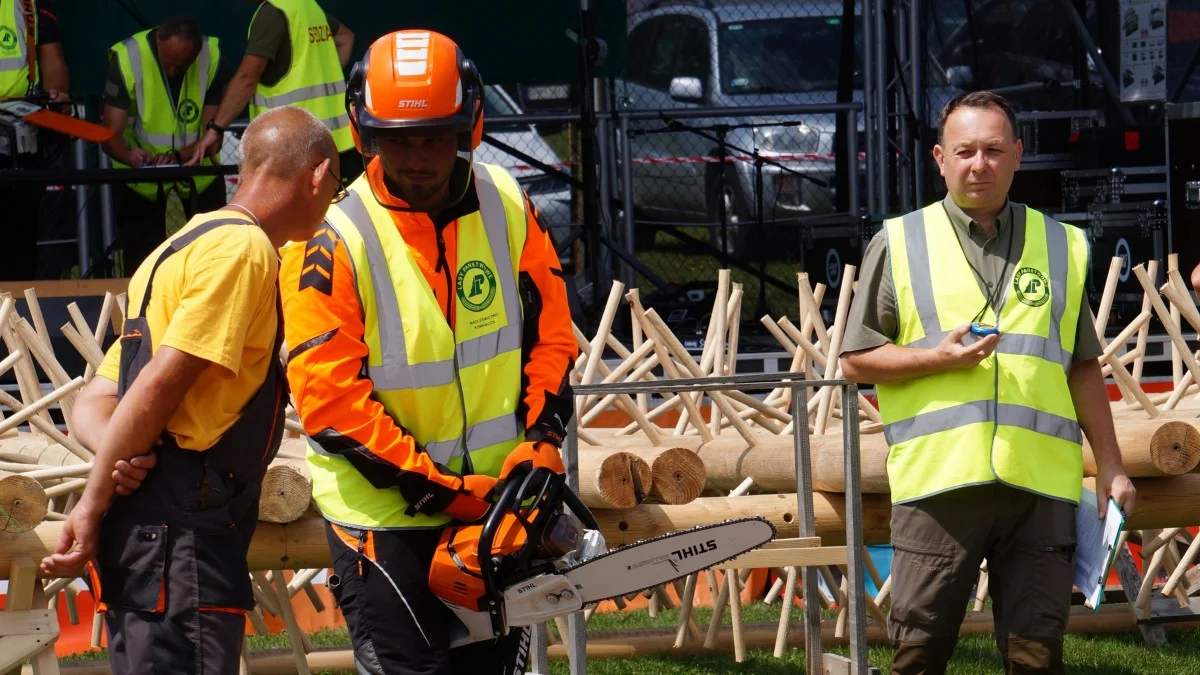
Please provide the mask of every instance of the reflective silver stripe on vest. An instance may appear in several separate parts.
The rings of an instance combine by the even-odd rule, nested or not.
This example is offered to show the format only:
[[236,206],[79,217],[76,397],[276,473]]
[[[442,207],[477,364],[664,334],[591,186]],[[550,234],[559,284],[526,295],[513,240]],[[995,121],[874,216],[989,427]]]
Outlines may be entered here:
[[267,97],[257,93],[253,97],[253,105],[265,108],[275,108],[325,96],[340,95],[345,94],[346,86],[344,81],[339,80],[335,82],[312,85],[287,92]]
[[1082,444],[1082,435],[1078,422],[1054,414],[1019,405],[998,403],[997,421],[1000,425],[1024,428],[1040,434],[1057,438],[1077,444]]
[[[996,349],[998,353],[1040,357],[1069,368],[1072,358],[1071,353],[1063,349],[1061,343],[1060,323],[1065,312],[1067,289],[1068,253],[1065,226],[1046,217],[1047,253],[1051,286],[1051,312],[1049,337],[1028,334],[1004,333]],[[932,283],[923,210],[904,215],[904,230],[912,292],[925,336],[903,346],[915,348],[933,348],[940,344],[950,332],[941,330]],[[968,334],[963,340],[968,345],[975,339]],[[1007,289],[1001,307],[1009,296]]]
[[[906,247],[910,280],[914,299],[925,337],[921,342],[925,342],[937,336],[934,345],[938,344],[944,336],[940,327],[928,257],[927,235],[924,219],[924,210],[918,210],[903,215],[904,236]],[[906,346],[919,346],[914,343]]]
[[333,132],[349,126],[349,117],[344,113],[334,117],[321,119],[320,121],[328,128],[330,132]]
[[[466,450],[477,450],[517,438],[523,431],[515,414],[511,413],[477,423],[468,427],[464,436]],[[435,462],[446,465],[463,449],[462,438],[435,442],[424,446],[426,452]]]
[[1083,440],[1078,422],[1054,414],[1015,404],[995,404],[990,400],[981,400],[926,413],[885,425],[884,430],[885,439],[890,447],[913,439],[966,426],[970,424],[996,422],[1002,425],[1028,429],[1037,433],[1079,444]]
[[[378,366],[368,366],[368,375],[377,390],[416,389],[446,385],[454,381],[455,367],[453,359],[434,362],[409,363],[398,302],[383,247],[375,227],[358,191],[352,192],[336,206],[355,224],[364,242],[375,296],[377,328],[380,344],[386,346],[380,355],[382,363]],[[477,166],[475,172],[481,215],[497,269],[496,275],[508,317],[508,324],[498,330],[456,345],[459,368],[478,364],[521,346],[520,303],[508,245],[508,225],[501,197],[485,168]]]
[[[202,47],[193,66],[197,69],[197,80],[198,84],[197,99],[197,104],[202,112],[205,105],[205,100],[209,83],[209,69],[212,56],[209,40],[202,38]],[[187,146],[198,140],[201,129],[199,124],[195,126],[196,131],[190,130],[187,124],[182,124],[182,145]],[[174,111],[177,123],[179,123],[178,111]]]
[[382,245],[375,227],[358,191],[351,191],[337,206],[357,228],[364,242],[375,297],[377,329],[382,350],[380,366],[368,366],[368,375],[378,390],[414,389],[450,384],[454,379],[454,366],[451,360],[414,364],[409,364],[398,302]]
[[22,0],[14,0],[15,26],[15,32],[17,36],[18,50],[18,56],[0,59],[0,71],[12,71],[19,70],[27,65],[28,54],[27,54],[25,14],[23,10]]
[[885,425],[883,430],[885,439],[890,447],[919,437],[976,423],[992,421],[992,400],[982,400],[954,406],[922,414]]

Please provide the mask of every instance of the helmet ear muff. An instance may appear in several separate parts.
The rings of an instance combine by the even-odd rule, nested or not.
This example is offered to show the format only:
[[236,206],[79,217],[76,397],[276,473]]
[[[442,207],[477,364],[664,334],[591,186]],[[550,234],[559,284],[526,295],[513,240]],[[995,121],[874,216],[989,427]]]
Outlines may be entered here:
[[355,62],[346,84],[345,105],[350,124],[352,136],[356,150],[362,155],[363,149],[356,112],[359,104],[363,98],[364,75],[366,70],[366,64],[369,54],[369,49],[362,61]]
[[484,93],[481,77],[472,59],[462,58],[460,65],[460,70],[463,82],[465,100],[471,100],[470,93],[474,93],[475,108],[472,112],[471,151],[475,151],[482,142],[483,128],[483,101]]

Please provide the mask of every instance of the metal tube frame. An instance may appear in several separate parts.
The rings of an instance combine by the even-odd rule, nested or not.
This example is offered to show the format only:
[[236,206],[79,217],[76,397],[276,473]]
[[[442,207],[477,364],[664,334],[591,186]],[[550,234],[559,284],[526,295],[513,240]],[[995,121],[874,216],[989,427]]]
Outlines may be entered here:
[[[866,636],[866,612],[864,578],[864,546],[858,417],[858,386],[845,380],[804,380],[804,373],[790,372],[740,375],[573,386],[574,400],[580,396],[618,394],[704,392],[728,390],[757,391],[786,387],[791,390],[799,537],[815,536],[810,444],[808,430],[807,387],[838,387],[842,397],[844,453],[848,604],[851,674],[867,675],[870,669]],[[806,659],[809,673],[824,673],[820,603],[812,601],[819,596],[817,567],[803,567]],[[578,484],[578,414],[570,419],[563,457],[569,483],[574,489]],[[572,635],[568,642],[572,673],[586,673],[586,653],[583,631],[570,626]]]
[[879,211],[878,204],[878,191],[877,166],[880,154],[876,146],[877,138],[875,129],[878,117],[877,102],[874,94],[875,83],[873,78],[875,55],[871,46],[877,38],[872,16],[877,0],[861,0],[861,18],[863,29],[863,93],[866,169],[867,203],[868,212],[874,217]]
[[890,164],[892,155],[888,134],[889,124],[887,87],[888,37],[886,16],[887,8],[886,0],[868,0],[873,7],[874,41],[866,43],[868,47],[873,47],[875,53],[873,58],[874,72],[873,92],[875,97],[876,141],[877,158],[878,200],[879,214],[884,215],[891,212]]

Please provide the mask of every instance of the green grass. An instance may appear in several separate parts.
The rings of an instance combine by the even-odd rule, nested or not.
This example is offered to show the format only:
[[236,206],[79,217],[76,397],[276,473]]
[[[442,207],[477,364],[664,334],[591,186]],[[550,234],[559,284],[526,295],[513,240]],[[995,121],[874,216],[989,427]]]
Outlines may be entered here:
[[[1067,635],[1065,647],[1066,670],[1073,675],[1183,675],[1200,672],[1200,630],[1168,632],[1168,646],[1148,647],[1137,633],[1101,636]],[[803,638],[794,632],[790,639],[793,647],[782,660],[773,658],[770,650],[748,650],[746,663],[736,664],[730,651],[711,655],[650,655],[634,659],[594,659],[588,663],[589,672],[598,675],[631,675],[651,672],[657,675],[702,675],[735,672],[754,673],[758,675],[805,673],[804,652],[794,648]],[[952,663],[948,675],[1000,675],[1004,673],[992,636],[969,636],[960,640]],[[678,623],[678,609],[660,613],[652,619],[645,610],[596,614],[589,626],[589,631],[659,628],[672,628]],[[309,635],[315,648],[345,648],[350,645],[347,630],[326,629]],[[248,637],[251,652],[291,648],[285,635],[255,636]],[[769,608],[757,603],[743,608],[746,623],[778,621],[778,605]],[[887,672],[893,650],[883,646],[871,646],[869,654],[871,664]],[[698,606],[694,614],[703,631],[711,616],[711,609]],[[552,661],[550,672],[555,675],[564,675],[570,671],[567,661]],[[62,661],[92,660],[105,658],[104,652],[97,651],[67,658]],[[829,652],[848,655],[847,647],[832,647]],[[802,608],[793,610],[793,621],[802,621]]]

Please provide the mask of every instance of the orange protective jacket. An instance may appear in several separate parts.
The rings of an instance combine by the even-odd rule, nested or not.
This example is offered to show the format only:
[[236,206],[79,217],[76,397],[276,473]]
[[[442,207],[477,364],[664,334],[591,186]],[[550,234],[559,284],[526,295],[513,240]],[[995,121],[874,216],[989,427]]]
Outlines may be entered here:
[[[412,437],[372,398],[373,384],[364,374],[368,348],[364,341],[364,323],[350,256],[331,228],[324,224],[307,246],[291,246],[285,251],[280,268],[280,284],[288,349],[288,378],[304,430],[327,450],[346,456],[377,488],[397,486],[407,495],[436,493],[445,499],[462,491],[462,480],[431,460]],[[572,394],[567,375],[577,355],[562,270],[548,231],[538,221],[538,212],[526,194],[527,236],[518,269],[523,321],[522,399],[517,413],[525,422],[527,440],[544,440],[560,446],[573,411]],[[457,218],[480,210],[473,182],[461,202],[433,218],[427,213],[389,211],[452,327],[454,322],[453,275],[457,267]],[[379,160],[374,158],[365,171],[373,191],[384,205],[406,206],[387,190]]]

